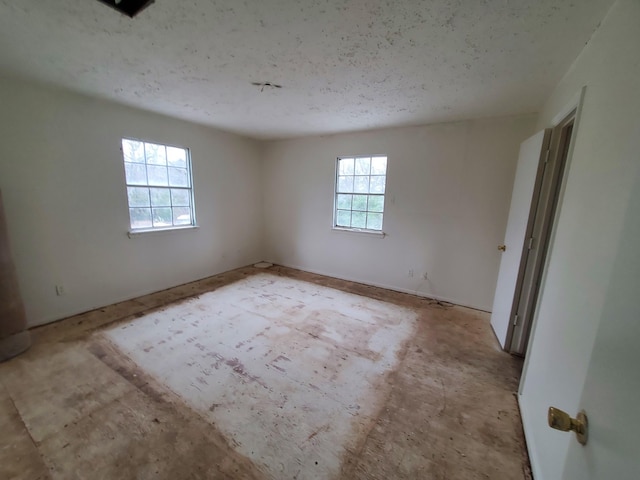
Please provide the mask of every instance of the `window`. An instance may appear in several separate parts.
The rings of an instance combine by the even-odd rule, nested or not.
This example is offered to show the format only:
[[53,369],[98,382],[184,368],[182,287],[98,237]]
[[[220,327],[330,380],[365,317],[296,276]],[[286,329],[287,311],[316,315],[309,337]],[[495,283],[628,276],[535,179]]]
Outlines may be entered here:
[[122,148],[125,170],[131,230],[162,229],[195,225],[190,155],[188,149],[128,139],[122,139]]
[[387,156],[367,156],[365,157],[353,157],[337,158],[337,164],[334,227],[355,230],[367,230],[381,232],[383,223],[384,199],[386,179]]

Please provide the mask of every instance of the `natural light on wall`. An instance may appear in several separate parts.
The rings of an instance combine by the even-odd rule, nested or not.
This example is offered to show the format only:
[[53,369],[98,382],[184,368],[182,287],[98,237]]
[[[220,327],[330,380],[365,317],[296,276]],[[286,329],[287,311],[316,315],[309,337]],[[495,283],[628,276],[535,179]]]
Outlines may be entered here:
[[195,225],[190,154],[188,149],[123,138],[122,147],[126,181],[131,231],[166,229]]
[[366,231],[381,232],[383,224],[384,199],[386,180],[387,156],[382,156],[342,157],[337,159],[335,199],[334,228],[358,231]]

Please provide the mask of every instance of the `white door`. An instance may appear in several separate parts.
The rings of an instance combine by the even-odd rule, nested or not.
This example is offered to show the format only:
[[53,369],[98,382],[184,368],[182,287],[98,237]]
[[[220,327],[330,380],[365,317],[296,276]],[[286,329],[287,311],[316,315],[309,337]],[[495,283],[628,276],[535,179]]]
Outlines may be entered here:
[[505,248],[502,255],[492,311],[491,322],[492,327],[502,347],[505,348],[509,324],[512,320],[512,310],[521,264],[525,241],[536,185],[536,181],[539,176],[542,152],[547,150],[550,137],[552,130],[548,129],[539,132],[521,144],[518,162],[511,200],[507,227],[504,242]]
[[[626,201],[617,205],[618,210],[606,209],[595,220],[591,211],[577,221],[581,206],[574,198],[589,199],[589,189],[572,188],[563,198],[564,209],[559,220],[536,317],[536,325],[522,379],[519,400],[535,480],[640,480],[640,411],[640,374],[638,370],[638,350],[640,343],[640,256],[637,251],[640,234],[640,164],[629,140],[619,151],[629,152],[623,161],[613,154],[618,181],[608,187],[607,194],[624,196]],[[588,417],[588,444],[580,445],[574,434],[553,430],[547,426],[546,415],[549,406],[559,407],[575,418],[579,410],[585,410]],[[590,167],[575,162],[573,171],[581,174]],[[586,237],[583,230],[590,220],[594,222]],[[591,244],[581,239],[597,237]],[[635,177],[634,181],[624,183],[624,179]]]

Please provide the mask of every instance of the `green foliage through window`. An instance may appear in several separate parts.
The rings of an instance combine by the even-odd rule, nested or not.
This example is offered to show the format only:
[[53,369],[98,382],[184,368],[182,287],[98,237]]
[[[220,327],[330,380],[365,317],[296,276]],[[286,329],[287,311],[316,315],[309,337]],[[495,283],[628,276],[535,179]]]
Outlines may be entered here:
[[348,229],[381,231],[383,222],[384,202],[386,183],[387,157],[383,156],[365,157],[342,157],[337,159],[336,191],[335,205],[334,226]]

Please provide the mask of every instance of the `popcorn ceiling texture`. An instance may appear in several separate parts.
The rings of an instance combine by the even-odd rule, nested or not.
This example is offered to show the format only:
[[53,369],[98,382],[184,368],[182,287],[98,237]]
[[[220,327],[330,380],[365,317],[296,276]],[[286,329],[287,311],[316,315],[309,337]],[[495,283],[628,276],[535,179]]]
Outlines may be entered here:
[[[613,0],[555,1],[456,0],[420,1],[277,0],[268,2],[194,0],[187,2],[159,0],[132,20],[96,1],[66,0],[0,0],[0,74],[46,83],[257,138],[277,138],[535,112],[586,43]],[[283,89],[261,89],[250,82],[282,84]]]

